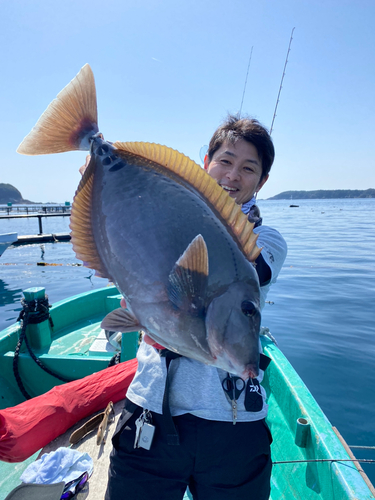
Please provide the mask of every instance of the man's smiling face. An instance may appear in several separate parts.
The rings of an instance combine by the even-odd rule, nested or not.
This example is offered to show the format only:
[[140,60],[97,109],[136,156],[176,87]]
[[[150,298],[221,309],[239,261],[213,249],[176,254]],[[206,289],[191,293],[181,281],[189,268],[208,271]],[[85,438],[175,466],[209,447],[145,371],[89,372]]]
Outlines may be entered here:
[[261,188],[268,179],[268,175],[260,181],[262,173],[262,164],[255,146],[243,139],[239,139],[235,144],[225,141],[219,149],[214,154],[210,163],[207,157],[205,158],[204,167],[211,177],[215,179],[222,188],[228,192],[231,197],[235,199],[236,203],[241,205],[251,199]]

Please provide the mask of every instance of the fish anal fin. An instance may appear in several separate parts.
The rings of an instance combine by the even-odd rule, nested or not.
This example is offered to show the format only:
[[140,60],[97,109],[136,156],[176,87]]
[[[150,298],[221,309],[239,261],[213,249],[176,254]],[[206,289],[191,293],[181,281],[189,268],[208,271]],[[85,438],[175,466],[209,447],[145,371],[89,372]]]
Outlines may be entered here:
[[244,250],[248,257],[251,262],[255,262],[255,261],[262,251],[263,247],[258,247],[256,243],[259,236],[259,234],[253,232],[254,223],[247,222],[249,223],[244,227],[242,237],[246,242]]
[[96,94],[94,77],[90,67],[87,63],[75,77],[57,96],[49,105],[29,134],[24,139],[17,150],[18,154],[35,155],[58,153],[68,151],[89,149],[89,138],[98,132]]
[[216,201],[216,205],[218,210],[221,212],[224,207],[226,204],[228,196],[228,193],[223,189],[221,194],[218,197]]
[[243,219],[242,217],[241,223],[243,224],[242,227],[240,223],[237,224],[238,229],[241,231],[240,236],[242,238],[247,241],[251,240],[255,242],[257,239],[257,235],[253,232],[254,224],[255,223],[249,223],[251,222],[246,223],[246,217]]
[[168,296],[171,302],[178,308],[195,316],[201,315],[205,307],[205,301],[209,270],[208,263],[208,254],[206,244],[202,236],[198,235],[190,244],[182,255],[177,261],[169,277]]
[[95,166],[95,160],[92,156],[90,162],[85,171],[78,186],[72,205],[70,222],[71,234],[71,240],[76,257],[83,261],[85,266],[97,271],[99,276],[105,278],[112,279],[105,267],[99,255],[96,244],[92,228],[91,212],[92,200],[92,194]]
[[222,210],[222,216],[228,221],[229,225],[231,223],[229,221],[232,219],[233,215],[233,211],[235,211],[236,207],[235,199],[229,198],[225,204]]
[[241,235],[241,238],[246,238],[248,231],[252,232],[253,230],[254,224],[249,223],[249,222],[247,218],[240,218],[236,226],[240,235]]
[[106,330],[125,333],[130,332],[137,331],[143,329],[136,317],[127,310],[123,308],[118,308],[108,314],[103,320],[100,327]]
[[256,245],[256,241],[249,241],[249,242],[246,249],[245,247],[245,251],[248,253],[250,262],[255,262],[255,261],[261,253],[263,247],[259,247]]

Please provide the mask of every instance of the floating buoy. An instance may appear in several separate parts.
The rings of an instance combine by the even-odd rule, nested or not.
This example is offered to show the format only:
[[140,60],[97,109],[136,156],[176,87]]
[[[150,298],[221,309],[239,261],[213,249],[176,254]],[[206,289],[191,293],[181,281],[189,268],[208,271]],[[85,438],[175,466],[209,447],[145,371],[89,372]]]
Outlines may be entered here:
[[37,262],[37,266],[63,266],[63,264],[51,263],[41,262]]

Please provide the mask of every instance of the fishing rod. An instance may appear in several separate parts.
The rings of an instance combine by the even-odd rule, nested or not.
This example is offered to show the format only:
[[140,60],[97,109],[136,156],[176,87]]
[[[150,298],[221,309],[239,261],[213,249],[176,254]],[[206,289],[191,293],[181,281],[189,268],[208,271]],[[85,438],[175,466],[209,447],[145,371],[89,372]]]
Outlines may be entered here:
[[[280,85],[276,104],[273,117],[270,132],[270,136],[272,133],[273,125],[275,120],[276,114],[277,109],[281,92],[283,80],[285,75],[285,71],[288,60],[291,44],[293,37],[293,33],[295,28],[293,28],[291,35],[287,54],[285,62],[284,67],[283,73]],[[252,58],[253,46],[251,48],[248,64],[247,70],[241,102],[240,109],[238,113],[238,117],[241,117],[242,108],[245,94],[247,86],[247,81]],[[199,155],[203,165],[204,162],[204,158],[207,153],[208,148],[207,144],[201,147]]]
[[248,64],[247,71],[243,92],[241,104],[238,116],[241,117],[241,113],[244,99],[247,83],[247,82],[251,61],[253,49],[253,45],[251,48],[251,50]]
[[275,461],[272,462],[272,465],[284,464],[299,463],[310,463],[339,462],[350,462],[371,463],[375,463],[375,459],[348,459],[332,458],[330,459],[315,459],[297,460]]
[[293,32],[294,34],[295,26],[292,30],[287,53],[283,72],[279,89],[275,108],[274,112],[271,126],[270,131],[270,136],[272,133],[273,127],[276,116],[276,113],[278,105],[282,87],[283,82],[286,70],[287,62],[288,64],[288,59],[292,41],[293,39]]
[[[245,94],[247,85],[247,81],[250,67],[253,49],[252,45],[249,58],[246,76],[244,86],[241,103],[239,112],[238,113],[238,118],[242,117],[241,116],[242,108]],[[208,150],[208,145],[203,145],[200,149],[199,155],[201,160],[202,164],[204,164],[204,160]]]

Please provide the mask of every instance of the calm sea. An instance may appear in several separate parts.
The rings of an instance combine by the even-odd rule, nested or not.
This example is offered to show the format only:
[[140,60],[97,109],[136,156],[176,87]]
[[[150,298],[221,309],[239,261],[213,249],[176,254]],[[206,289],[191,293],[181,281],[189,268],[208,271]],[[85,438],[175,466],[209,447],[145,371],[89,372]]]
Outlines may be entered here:
[[[267,200],[259,202],[264,224],[273,226],[282,233],[288,244],[288,256],[277,283],[271,288],[263,314],[262,325],[268,327],[277,340],[280,347],[304,381],[333,425],[337,427],[349,445],[375,446],[375,199],[349,199],[345,200]],[[32,286],[44,286],[51,303],[75,294],[105,286],[107,281],[93,276],[93,271],[83,268],[75,257],[70,242],[27,246],[8,249],[0,259],[0,330],[12,324],[18,316],[22,290]],[[22,220],[0,220],[0,233],[17,231],[21,235],[38,233],[37,219]],[[43,219],[43,232],[68,232],[69,218]],[[375,450],[353,450],[357,458],[375,458]],[[364,469],[375,485],[375,465],[363,464]],[[58,266],[37,266],[38,261]],[[299,207],[289,207],[292,203]]]

